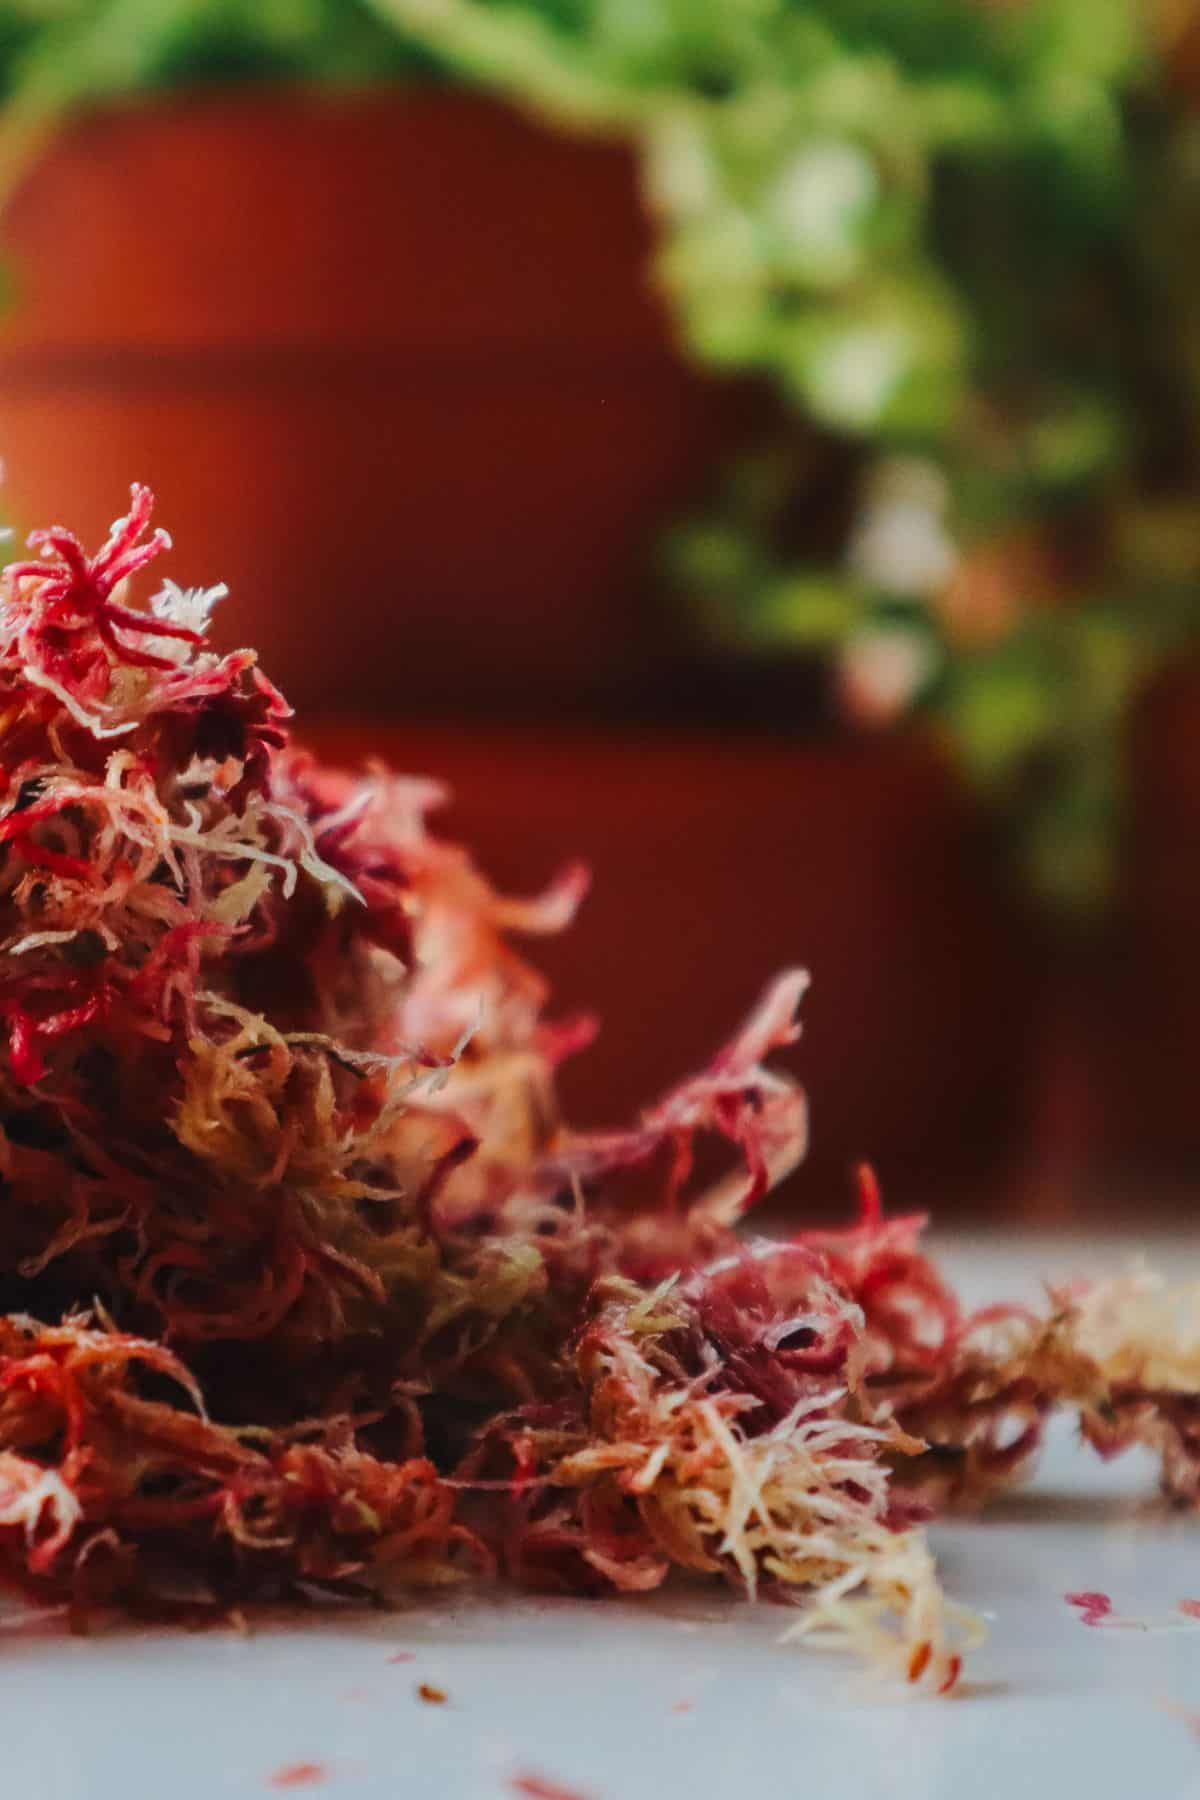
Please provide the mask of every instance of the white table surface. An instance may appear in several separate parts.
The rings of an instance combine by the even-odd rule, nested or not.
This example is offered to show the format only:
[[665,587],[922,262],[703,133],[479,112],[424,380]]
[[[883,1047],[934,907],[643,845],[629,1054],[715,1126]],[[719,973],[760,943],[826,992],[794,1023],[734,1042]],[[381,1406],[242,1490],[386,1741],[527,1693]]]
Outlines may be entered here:
[[[949,1702],[918,1698],[872,1679],[831,1653],[777,1642],[788,1614],[705,1591],[601,1603],[513,1600],[430,1605],[386,1618],[270,1624],[245,1637],[153,1631],[76,1641],[49,1627],[0,1631],[0,1796],[32,1800],[198,1800],[285,1792],[351,1800],[484,1800],[522,1792],[514,1778],[534,1774],[587,1800],[664,1800],[664,1796],[920,1800],[1018,1794],[1100,1800],[1200,1796],[1200,1625],[1179,1614],[1179,1600],[1200,1596],[1200,1519],[1167,1515],[1154,1498],[1153,1472],[1139,1458],[1105,1468],[1061,1432],[1054,1437],[1035,1482],[981,1519],[937,1528],[934,1535],[949,1590],[991,1615],[989,1644],[972,1656],[961,1693]],[[1036,1272],[1059,1276],[1127,1265],[1131,1250],[1119,1240],[1025,1239],[1013,1233],[941,1245],[971,1298],[1036,1292]],[[1121,1627],[1089,1630],[1062,1597],[1080,1588],[1110,1593]],[[1200,1237],[1150,1240],[1149,1253],[1177,1276],[1200,1275]],[[422,1680],[447,1691],[442,1707],[417,1698]]]

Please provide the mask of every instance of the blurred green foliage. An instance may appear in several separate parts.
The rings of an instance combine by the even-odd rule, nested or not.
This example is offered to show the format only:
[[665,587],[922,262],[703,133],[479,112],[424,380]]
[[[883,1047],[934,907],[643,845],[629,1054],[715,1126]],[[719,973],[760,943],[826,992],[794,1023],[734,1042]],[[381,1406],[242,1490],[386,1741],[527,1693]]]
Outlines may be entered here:
[[[1063,903],[1090,904],[1105,895],[1119,810],[1122,730],[1131,698],[1160,661],[1194,639],[1200,607],[1200,283],[1200,17],[1190,0],[227,0],[0,0],[0,85],[13,135],[78,103],[157,85],[224,79],[447,79],[483,85],[574,130],[618,133],[636,145],[659,234],[655,276],[672,302],[682,341],[708,366],[765,378],[781,399],[779,439],[728,473],[705,516],[673,534],[670,560],[703,628],[716,643],[754,653],[803,645],[827,660],[848,714],[876,725],[919,711],[932,718],[1013,829],[1038,890]],[[844,520],[831,542],[827,452],[848,470]]]
[[0,96],[22,110],[100,100],[149,88],[216,82],[297,79],[357,81],[401,76],[429,67],[429,59],[417,43],[381,20],[367,0],[0,0]]
[[[577,127],[619,129],[641,149],[647,197],[661,228],[656,276],[673,303],[683,341],[708,365],[767,378],[783,402],[780,438],[728,473],[705,516],[673,535],[670,560],[703,628],[716,644],[752,654],[805,646],[827,661],[846,714],[875,726],[919,712],[933,720],[1003,821],[1038,892],[1060,906],[1093,906],[1108,895],[1120,820],[1124,729],[1131,701],[1163,659],[1193,642],[1200,619],[1200,283],[1200,8],[1188,0],[581,0],[553,7],[465,0],[376,0],[377,5],[463,73]],[[828,467],[847,469],[845,506],[830,502]]]

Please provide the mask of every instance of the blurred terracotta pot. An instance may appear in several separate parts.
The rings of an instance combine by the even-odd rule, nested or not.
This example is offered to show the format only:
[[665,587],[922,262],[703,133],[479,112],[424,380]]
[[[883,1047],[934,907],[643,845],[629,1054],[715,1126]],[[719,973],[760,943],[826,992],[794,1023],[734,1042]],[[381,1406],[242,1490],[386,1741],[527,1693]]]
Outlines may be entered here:
[[[570,1117],[594,1125],[627,1119],[682,1074],[698,1068],[733,1029],[774,971],[800,962],[813,974],[801,1042],[789,1056],[811,1094],[812,1153],[790,1190],[792,1206],[812,1212],[849,1210],[851,1165],[864,1155],[876,1159],[892,1200],[973,1199],[980,1173],[1013,1153],[1029,1012],[1017,941],[999,905],[964,796],[926,745],[911,737],[815,748],[782,741],[581,731],[527,732],[345,726],[318,731],[315,746],[333,761],[354,764],[373,750],[399,768],[448,780],[455,804],[437,828],[463,838],[495,879],[512,891],[535,890],[569,855],[582,855],[594,868],[594,886],[570,931],[530,946],[529,954],[550,975],[555,1010],[595,1009],[603,1024],[597,1043],[563,1069]],[[974,1178],[955,1193],[948,1183],[969,1168]]]
[[443,827],[463,836],[502,885],[529,890],[575,852],[592,862],[596,884],[571,932],[532,947],[562,1010],[595,1006],[605,1026],[596,1044],[564,1071],[571,1116],[595,1124],[625,1118],[718,1043],[774,969],[800,961],[814,976],[794,1061],[812,1099],[813,1153],[789,1193],[797,1211],[845,1208],[849,1167],[862,1155],[877,1160],[892,1202],[932,1204],[939,1217],[987,1213],[1041,1221],[1094,1218],[1105,1204],[1128,1205],[1131,1176],[1141,1205],[1167,1199],[1166,1177],[1192,1179],[1200,1162],[1200,953],[1200,669],[1180,672],[1149,697],[1132,731],[1132,815],[1121,889],[1111,916],[1092,927],[1065,922],[1051,935],[1006,899],[972,799],[919,735],[814,746],[783,739],[584,732],[326,726],[317,746],[334,760],[355,762],[376,748],[394,765],[447,778],[456,802]]
[[1101,989],[1107,1002],[1099,1037],[1112,1152],[1126,1164],[1194,1174],[1200,1165],[1200,1106],[1196,1103],[1200,1069],[1200,664],[1177,669],[1154,686],[1133,722],[1131,759],[1134,799],[1120,910]]
[[228,581],[234,593],[219,628],[226,641],[253,642],[293,699],[336,706],[562,710],[619,696],[646,677],[656,650],[646,579],[656,529],[702,485],[716,452],[742,429],[746,397],[697,376],[673,349],[666,315],[646,280],[651,233],[640,211],[633,162],[621,147],[562,139],[472,95],[423,91],[343,98],[260,91],[105,113],[64,133],[12,199],[2,242],[20,297],[0,318],[0,450],[8,469],[6,510],[25,524],[67,519],[94,533],[121,509],[130,478],[151,482],[178,548],[172,571],[184,582]]
[[1093,920],[1059,920],[1053,930],[1030,934],[1025,983],[1035,1027],[1022,1073],[1028,1095],[1025,1122],[1029,1175],[1026,1198],[1032,1209],[1066,1216],[1093,1213],[1104,1197],[1125,1208],[1132,1192],[1141,1206],[1166,1203],[1180,1179],[1191,1214],[1200,1162],[1200,1111],[1196,1099],[1200,1041],[1200,666],[1175,668],[1151,686],[1134,712],[1128,736],[1129,813],[1116,894],[1107,915]]

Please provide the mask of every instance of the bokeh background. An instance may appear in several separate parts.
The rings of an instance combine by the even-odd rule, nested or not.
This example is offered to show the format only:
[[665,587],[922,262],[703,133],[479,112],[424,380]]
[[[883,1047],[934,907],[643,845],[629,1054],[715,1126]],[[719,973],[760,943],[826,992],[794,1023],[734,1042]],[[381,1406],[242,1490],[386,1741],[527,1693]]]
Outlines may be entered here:
[[155,487],[180,581],[230,583],[216,635],[257,645],[324,753],[444,775],[457,796],[445,819],[503,882],[533,888],[571,853],[592,861],[597,883],[576,928],[541,954],[563,1007],[597,1006],[604,1034],[564,1079],[581,1122],[619,1119],[708,1053],[777,966],[802,960],[815,977],[798,1064],[813,1097],[814,1153],[784,1203],[839,1210],[851,1161],[870,1153],[894,1197],[951,1211],[1062,1218],[1189,1204],[1200,1160],[1200,8],[1182,0],[0,0],[0,441],[10,519],[101,532],[136,477]]

